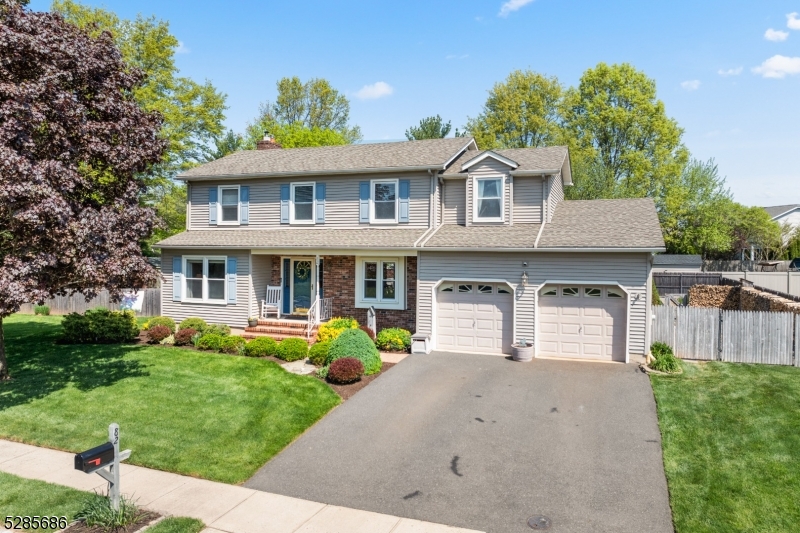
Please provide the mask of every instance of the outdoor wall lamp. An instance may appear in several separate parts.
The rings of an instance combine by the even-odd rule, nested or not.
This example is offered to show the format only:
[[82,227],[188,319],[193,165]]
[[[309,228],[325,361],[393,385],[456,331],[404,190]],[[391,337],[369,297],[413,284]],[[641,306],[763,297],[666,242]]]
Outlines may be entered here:
[[528,276],[526,271],[523,271],[521,279],[521,285],[524,287],[526,287],[528,283]]

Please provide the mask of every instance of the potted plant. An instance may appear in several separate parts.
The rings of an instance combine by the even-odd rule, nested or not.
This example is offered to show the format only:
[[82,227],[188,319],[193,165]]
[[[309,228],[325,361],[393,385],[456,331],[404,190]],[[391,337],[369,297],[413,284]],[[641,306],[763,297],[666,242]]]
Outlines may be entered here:
[[256,327],[258,324],[258,317],[249,317],[248,320],[248,325],[251,327]]
[[533,344],[528,342],[525,338],[521,338],[518,343],[512,345],[512,354],[513,360],[523,362],[529,362],[533,359],[534,353],[534,349]]

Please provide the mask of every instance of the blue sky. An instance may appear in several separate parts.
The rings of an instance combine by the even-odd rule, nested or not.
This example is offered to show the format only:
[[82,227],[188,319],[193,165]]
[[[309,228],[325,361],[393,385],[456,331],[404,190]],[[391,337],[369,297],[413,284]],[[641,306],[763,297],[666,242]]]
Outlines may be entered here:
[[[361,127],[366,140],[404,139],[403,131],[427,115],[439,114],[456,127],[479,113],[490,88],[514,69],[531,69],[558,77],[565,85],[576,85],[582,72],[600,62],[629,62],[655,79],[668,113],[685,129],[684,141],[696,158],[715,158],[737,200],[748,205],[800,204],[800,14],[800,0],[673,0],[669,2],[561,0],[380,1],[332,1],[84,0],[86,4],[105,7],[126,18],[152,14],[169,22],[173,32],[183,44],[177,62],[183,74],[198,80],[207,79],[228,95],[227,125],[238,132],[256,115],[259,103],[276,97],[275,82],[283,76],[324,77],[351,99],[351,121]],[[30,8],[46,11],[50,1],[32,0]]]

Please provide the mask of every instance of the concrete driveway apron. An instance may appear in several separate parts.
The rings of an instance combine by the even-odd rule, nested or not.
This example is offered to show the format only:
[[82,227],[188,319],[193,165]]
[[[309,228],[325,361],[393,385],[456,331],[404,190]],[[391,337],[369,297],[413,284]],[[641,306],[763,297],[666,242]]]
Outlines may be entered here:
[[634,365],[544,360],[521,364],[496,356],[438,353],[410,356],[339,407],[261,469],[246,483],[247,487],[320,502],[492,532],[532,532],[526,520],[540,514],[550,519],[552,532],[668,533],[673,531],[654,400],[648,378]]

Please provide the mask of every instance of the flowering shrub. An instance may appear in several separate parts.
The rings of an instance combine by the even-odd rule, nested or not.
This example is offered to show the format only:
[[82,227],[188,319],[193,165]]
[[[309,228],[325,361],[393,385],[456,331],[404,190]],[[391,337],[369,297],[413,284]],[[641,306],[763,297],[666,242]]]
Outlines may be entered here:
[[362,362],[356,358],[347,357],[338,359],[331,364],[328,370],[327,378],[330,382],[338,384],[347,384],[359,381],[364,372],[364,366]]
[[359,326],[358,322],[353,318],[347,317],[335,317],[320,326],[317,335],[317,341],[331,341],[337,338],[343,331],[350,329],[357,329]]
[[387,328],[380,331],[376,338],[376,344],[378,348],[383,350],[402,351],[408,350],[411,345],[411,333],[407,330],[399,328]]
[[147,330],[146,334],[149,344],[156,344],[160,342],[168,337],[172,334],[168,327],[163,325],[153,325]]
[[198,332],[192,328],[181,328],[175,335],[175,345],[180,346],[184,346],[192,344],[192,336]]

